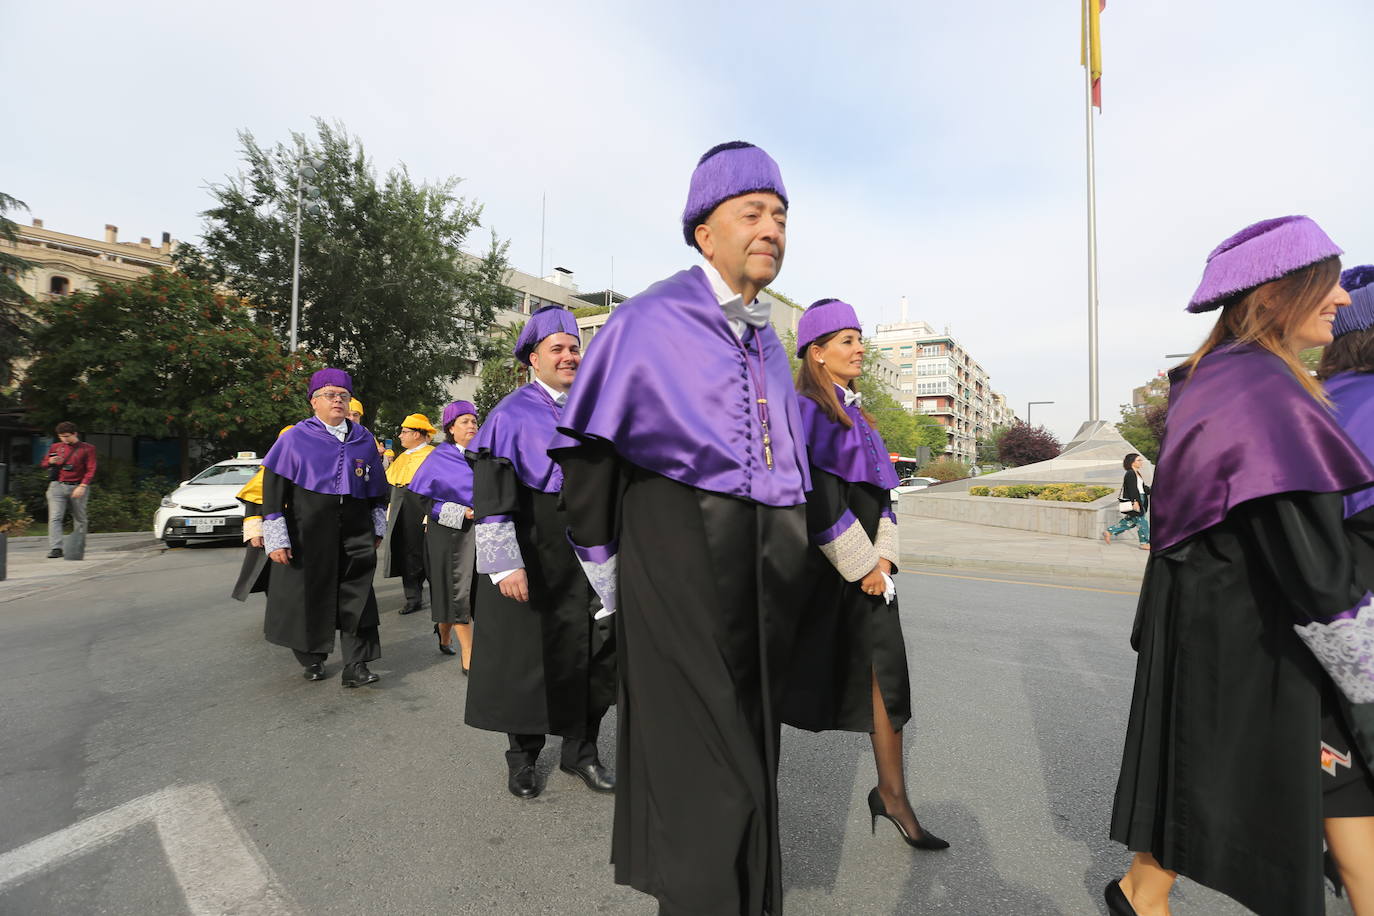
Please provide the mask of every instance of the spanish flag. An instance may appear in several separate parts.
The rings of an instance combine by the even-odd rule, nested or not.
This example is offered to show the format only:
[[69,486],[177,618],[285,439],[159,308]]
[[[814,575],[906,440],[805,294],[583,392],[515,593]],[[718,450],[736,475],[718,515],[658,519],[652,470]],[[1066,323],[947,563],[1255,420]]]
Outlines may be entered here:
[[1100,13],[1105,10],[1106,0],[1081,0],[1084,20],[1080,27],[1081,45],[1081,64],[1086,67],[1090,66],[1092,86],[1092,103],[1100,111],[1102,107],[1101,94],[1101,80],[1102,70],[1100,24]]

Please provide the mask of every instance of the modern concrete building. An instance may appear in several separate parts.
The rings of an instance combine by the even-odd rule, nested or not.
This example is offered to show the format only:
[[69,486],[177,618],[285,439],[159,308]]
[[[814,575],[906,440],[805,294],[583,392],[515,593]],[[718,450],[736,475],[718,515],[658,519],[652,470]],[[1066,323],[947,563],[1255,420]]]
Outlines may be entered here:
[[878,325],[871,341],[882,356],[896,364],[898,369],[898,402],[909,410],[929,415],[946,427],[949,438],[947,453],[962,461],[971,462],[976,458],[976,441],[998,424],[1012,422],[1016,419],[1005,398],[992,390],[989,375],[950,334],[948,328],[939,333],[925,321],[905,321]]

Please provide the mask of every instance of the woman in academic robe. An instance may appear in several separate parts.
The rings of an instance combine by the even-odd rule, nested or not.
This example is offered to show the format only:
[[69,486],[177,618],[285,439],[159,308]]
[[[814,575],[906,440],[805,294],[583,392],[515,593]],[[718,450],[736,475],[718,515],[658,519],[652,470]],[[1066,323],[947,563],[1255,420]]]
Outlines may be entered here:
[[813,487],[806,497],[810,541],[807,598],[781,713],[783,722],[812,731],[838,730],[865,733],[871,738],[879,782],[867,795],[871,819],[888,818],[909,846],[930,850],[946,849],[950,844],[922,828],[907,797],[903,760],[902,728],[911,717],[911,695],[906,651],[893,579],[899,559],[898,533],[890,495],[899,482],[881,437],[863,406],[856,382],[863,372],[864,348],[860,323],[852,306],[836,299],[824,299],[810,306],[799,320],[796,383]]
[[1105,887],[1111,914],[1165,915],[1171,886],[1179,873],[1231,897],[1262,916],[1319,916],[1324,912],[1323,839],[1329,844],[1359,915],[1374,912],[1374,787],[1350,740],[1338,697],[1355,704],[1374,701],[1374,597],[1359,570],[1343,508],[1344,495],[1374,484],[1374,467],[1332,419],[1323,391],[1298,358],[1300,351],[1331,342],[1332,322],[1349,297],[1338,284],[1340,250],[1309,218],[1287,217],[1259,222],[1230,237],[1211,253],[1188,311],[1222,310],[1214,328],[1195,354],[1171,372],[1170,404],[1155,479],[1153,551],[1145,572],[1131,642],[1139,654],[1110,836],[1136,853],[1125,877]]
[[426,578],[424,530],[425,507],[409,487],[412,477],[434,450],[430,441],[435,431],[425,414],[413,413],[402,421],[399,437],[406,450],[385,468],[386,478],[391,487],[387,529],[383,550],[385,578],[401,577],[405,602],[399,613],[403,615],[413,613],[422,608],[424,582]]
[[472,636],[472,608],[476,584],[472,470],[464,451],[478,431],[476,408],[469,401],[456,401],[444,406],[441,422],[446,442],[437,446],[411,479],[410,491],[421,500],[426,512],[424,537],[431,592],[431,613],[440,652],[449,655],[455,654],[451,639],[456,635],[460,647],[463,672],[467,674],[471,658]]
[[[248,483],[243,486],[236,496],[244,508],[244,515],[242,539],[246,547],[240,573],[231,594],[234,599],[245,602],[250,594],[266,592],[270,576],[269,560],[263,551],[262,484],[265,469],[261,464]],[[278,434],[278,438],[294,427],[293,423],[282,428]]]

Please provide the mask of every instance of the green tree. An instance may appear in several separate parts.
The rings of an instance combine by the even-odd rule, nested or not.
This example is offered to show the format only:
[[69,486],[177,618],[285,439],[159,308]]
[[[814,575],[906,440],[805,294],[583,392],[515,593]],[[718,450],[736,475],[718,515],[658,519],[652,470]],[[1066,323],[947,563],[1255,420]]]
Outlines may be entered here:
[[976,459],[979,464],[994,464],[999,462],[999,454],[1000,442],[1004,434],[1011,428],[1004,424],[992,427],[988,433],[982,437],[978,438],[976,445]]
[[1118,431],[1136,450],[1152,463],[1157,461],[1166,417],[1169,385],[1167,379],[1157,378],[1151,380],[1145,387],[1144,403],[1140,405],[1121,405],[1121,420],[1115,424]]
[[417,182],[402,165],[378,177],[359,140],[348,135],[344,127],[317,119],[314,139],[294,134],[292,143],[263,148],[249,131],[240,133],[244,170],[210,189],[216,203],[207,212],[202,247],[182,246],[176,257],[181,270],[222,283],[251,303],[281,340],[289,335],[293,240],[297,184],[303,156],[322,160],[322,167],[307,181],[320,189],[319,212],[302,215],[299,335],[300,347],[348,371],[380,430],[413,411],[442,400],[444,387],[490,353],[488,332],[499,308],[508,303],[506,247],[493,236],[482,257],[467,256],[459,249],[480,226],[482,206],[456,195],[456,177],[432,183]]
[[[34,324],[29,312],[33,299],[17,284],[18,277],[33,268],[34,264],[0,246],[0,396],[7,400],[5,393],[15,381],[19,362],[28,355]],[[4,215],[11,210],[28,210],[27,205],[7,194],[0,192],[0,240],[17,248],[18,236],[16,224]]]
[[305,393],[308,374],[321,364],[309,355],[288,356],[270,330],[254,320],[249,308],[200,279],[158,271],[128,283],[102,283],[97,291],[78,293],[36,304],[40,325],[34,336],[34,361],[28,368],[24,384],[25,401],[42,424],[70,420],[87,429],[116,430],[127,434],[179,438],[181,445],[180,476],[189,477],[189,444],[192,439],[209,440],[226,448],[260,448],[282,425],[300,420],[310,412]]
[[480,371],[480,383],[474,398],[474,405],[478,410],[479,423],[507,395],[526,382],[529,370],[515,359],[514,349],[526,322],[522,321],[517,324],[503,326],[491,336],[490,355],[482,361]]

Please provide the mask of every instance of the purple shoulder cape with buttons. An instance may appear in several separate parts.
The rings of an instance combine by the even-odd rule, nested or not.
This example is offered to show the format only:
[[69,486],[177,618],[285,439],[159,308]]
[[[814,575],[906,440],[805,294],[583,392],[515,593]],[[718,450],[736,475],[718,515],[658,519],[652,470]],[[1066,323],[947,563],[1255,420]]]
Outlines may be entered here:
[[695,266],[657,283],[619,306],[594,339],[578,373],[551,449],[575,447],[587,441],[605,441],[630,463],[692,487],[778,507],[803,505],[810,482],[801,416],[792,382],[788,357],[771,325],[745,336],[761,344],[774,469],[767,469],[749,359],[758,373],[758,354],[748,357],[727,321],[703,271]]
[[1170,372],[1171,389],[1165,434],[1152,488],[1151,509],[1154,547],[1163,551],[1222,521],[1231,510],[1245,501],[1290,492],[1345,493],[1374,484],[1374,468],[1326,410],[1304,390],[1281,359],[1255,344],[1225,346],[1205,356],[1189,378],[1182,366]]
[[542,386],[533,381],[509,394],[489,413],[468,449],[473,454],[485,453],[509,461],[522,485],[547,494],[561,491],[563,471],[548,454],[549,443],[555,436],[561,410]]
[[452,502],[468,507],[473,506],[473,471],[462,450],[452,443],[444,443],[436,446],[416,471],[409,485],[409,489],[416,494],[442,502]]
[[389,489],[373,435],[361,425],[349,421],[349,431],[344,442],[339,442],[317,417],[312,416],[296,425],[278,438],[261,462],[264,466],[300,487],[321,494],[347,496],[364,499],[381,497]]
[[889,490],[898,486],[899,481],[881,436],[864,418],[858,405],[841,406],[854,423],[850,429],[830,419],[823,409],[809,397],[799,395],[798,399],[811,464],[850,483],[863,483]]
[[[1335,417],[1351,440],[1368,456],[1374,456],[1374,373],[1344,372],[1328,380],[1326,390],[1333,403]],[[1349,517],[1374,505],[1374,486],[1351,493],[1345,497],[1345,515]]]

